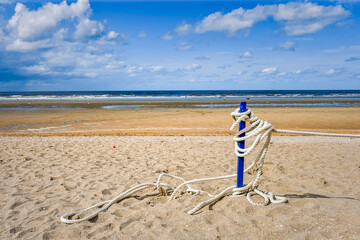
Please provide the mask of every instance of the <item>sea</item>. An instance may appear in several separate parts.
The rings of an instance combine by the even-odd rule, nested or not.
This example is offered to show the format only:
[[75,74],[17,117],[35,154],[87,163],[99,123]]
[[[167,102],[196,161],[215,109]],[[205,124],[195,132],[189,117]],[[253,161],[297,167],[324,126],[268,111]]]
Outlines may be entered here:
[[[165,90],[160,91],[72,91],[28,92],[0,92],[0,101],[47,101],[51,100],[72,101],[95,101],[99,100],[103,101],[110,100],[123,101],[142,100],[146,101],[165,100],[169,101],[194,100],[217,100],[221,99],[232,100],[257,99],[322,99],[355,99],[360,100],[360,90]],[[276,106],[278,105],[283,107],[309,106],[360,106],[360,102],[345,102],[333,103],[329,102],[315,103],[262,103],[256,105],[263,106]],[[228,104],[201,104],[195,107],[234,107],[232,106],[222,106]],[[103,108],[122,108],[127,105],[110,106],[103,106]],[[140,108],[140,105],[128,105],[132,107],[136,106]]]
[[172,90],[168,91],[67,91],[35,92],[0,92],[0,101],[33,100],[86,100],[187,100],[202,100],[225,99],[234,99],[232,100],[249,98],[256,99],[292,99],[315,98],[360,98],[360,90]]

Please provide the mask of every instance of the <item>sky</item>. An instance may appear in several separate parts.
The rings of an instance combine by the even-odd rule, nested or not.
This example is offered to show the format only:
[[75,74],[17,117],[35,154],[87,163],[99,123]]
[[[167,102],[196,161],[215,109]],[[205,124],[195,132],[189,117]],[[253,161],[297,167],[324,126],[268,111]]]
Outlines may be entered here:
[[0,91],[68,91],[111,90],[226,90],[341,89],[360,89],[360,1],[353,0],[315,1],[189,1],[145,1],[123,1],[119,0],[99,1],[78,0],[74,1],[26,1],[0,0]]

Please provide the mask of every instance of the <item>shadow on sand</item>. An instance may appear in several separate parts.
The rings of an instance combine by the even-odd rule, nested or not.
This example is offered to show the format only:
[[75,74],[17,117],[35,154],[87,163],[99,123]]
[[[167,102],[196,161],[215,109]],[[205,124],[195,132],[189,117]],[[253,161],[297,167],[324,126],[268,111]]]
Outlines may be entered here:
[[283,197],[292,198],[320,198],[337,199],[346,199],[359,201],[360,200],[355,198],[349,197],[335,197],[322,195],[310,193],[305,193],[303,194],[287,194],[283,195]]

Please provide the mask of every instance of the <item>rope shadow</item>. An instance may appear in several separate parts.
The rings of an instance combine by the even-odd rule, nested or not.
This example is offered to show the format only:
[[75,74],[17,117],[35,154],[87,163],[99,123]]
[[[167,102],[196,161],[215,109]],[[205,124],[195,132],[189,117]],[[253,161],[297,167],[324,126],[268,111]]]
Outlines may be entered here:
[[354,200],[358,201],[360,200],[355,198],[349,197],[334,197],[317,194],[311,193],[305,193],[303,194],[287,194],[283,195],[283,197],[290,198],[312,198],[317,199],[315,198],[332,199],[343,199]]
[[[135,195],[131,195],[117,201],[114,203],[118,204],[125,200],[130,199],[143,200],[147,198],[158,196],[162,195],[159,193],[155,193],[153,194],[147,194],[143,196]],[[92,218],[87,220],[88,221],[92,223],[96,223],[98,220],[98,215],[97,215]],[[75,219],[77,219],[75,218],[80,216],[76,214],[74,215],[69,217],[69,220]],[[106,204],[98,206],[98,208],[101,208]]]

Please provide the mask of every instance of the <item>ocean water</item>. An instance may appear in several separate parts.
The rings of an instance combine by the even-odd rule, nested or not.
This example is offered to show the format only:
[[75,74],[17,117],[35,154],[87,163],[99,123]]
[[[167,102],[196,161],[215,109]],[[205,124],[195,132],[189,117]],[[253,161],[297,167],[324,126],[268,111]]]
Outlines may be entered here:
[[87,101],[96,100],[170,100],[209,100],[222,99],[239,100],[248,98],[253,99],[298,99],[321,98],[353,98],[360,99],[360,90],[195,90],[183,91],[177,90],[175,91],[91,91],[41,92],[0,92],[0,101],[14,101],[23,100],[27,101],[36,100],[89,100]]

